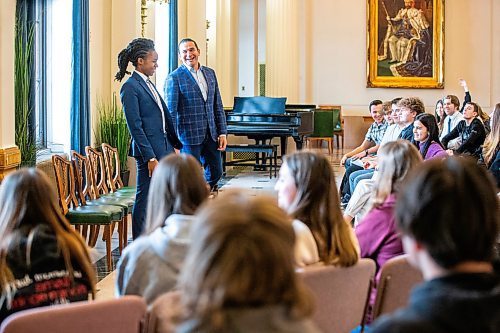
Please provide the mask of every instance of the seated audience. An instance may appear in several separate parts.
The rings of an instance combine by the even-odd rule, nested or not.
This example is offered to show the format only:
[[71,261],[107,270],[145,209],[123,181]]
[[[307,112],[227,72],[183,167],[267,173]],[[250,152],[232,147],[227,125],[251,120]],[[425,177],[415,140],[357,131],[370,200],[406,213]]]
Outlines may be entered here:
[[148,304],[152,303],[157,296],[171,290],[176,284],[178,275],[191,242],[190,233],[196,209],[206,200],[209,194],[207,185],[198,161],[190,155],[184,154],[170,154],[163,158],[155,169],[151,181],[144,234],[126,247],[118,263],[117,272],[116,291],[117,295],[136,295],[143,296]]
[[439,140],[439,132],[437,123],[436,119],[433,115],[424,113],[417,116],[414,122],[414,140],[416,141],[416,145],[420,152],[424,160],[428,160],[434,158],[443,158],[449,156],[443,148]]
[[351,151],[343,155],[340,163],[345,166],[346,170],[342,180],[340,188],[341,200],[343,204],[347,204],[351,195],[348,181],[351,173],[358,170],[363,170],[362,166],[352,163],[355,161],[368,156],[377,152],[378,149],[385,132],[388,126],[384,119],[384,113],[382,103],[380,100],[373,100],[369,106],[370,114],[374,121],[368,130],[362,143]]
[[442,131],[444,126],[444,122],[446,117],[446,113],[444,111],[443,103],[442,99],[440,99],[436,102],[435,111],[435,117],[436,117],[440,135]]
[[323,155],[309,151],[298,151],[284,157],[275,188],[278,192],[278,201],[281,208],[285,209],[294,220],[293,225],[297,237],[295,251],[297,265],[301,266],[313,264],[321,261],[325,264],[331,264],[343,267],[354,265],[358,260],[358,247],[352,229],[342,218],[333,169],[327,158]]
[[[399,116],[400,110],[397,104],[402,98],[396,98],[389,102],[385,102],[383,105],[387,103],[391,106],[385,113],[384,118],[389,126],[385,132],[380,144],[382,147],[385,143],[397,140],[404,126],[400,123]],[[360,181],[364,179],[371,179],[375,171],[377,164],[377,155],[371,155],[362,159],[364,169],[352,172],[349,178],[349,184],[351,197],[347,206],[348,206],[354,196],[355,189]]]
[[32,168],[17,171],[8,175],[1,184],[0,189],[0,279],[1,297],[0,322],[12,313],[31,308],[88,300],[90,293],[94,298],[95,290],[96,274],[92,265],[87,248],[81,236],[77,234],[61,212],[56,194],[46,175],[42,171]]
[[492,114],[491,118],[492,122],[491,126],[492,130],[486,139],[483,146],[481,155],[479,163],[483,165],[492,173],[495,178],[498,190],[500,187],[500,103],[497,103]]
[[319,332],[308,318],[312,312],[311,296],[295,272],[293,253],[295,238],[294,231],[288,218],[271,197],[263,196],[253,197],[244,192],[226,192],[211,200],[197,213],[192,238],[197,240],[191,246],[179,280],[179,291],[165,294],[156,300],[151,309],[149,332],[259,332]]
[[445,149],[457,149],[460,145],[460,138],[456,138],[449,141],[446,146],[443,142],[443,138],[450,133],[457,126],[459,122],[463,120],[463,114],[459,111],[460,103],[458,97],[454,95],[447,95],[443,100],[444,110],[446,114],[446,119],[440,136],[440,140],[443,145]]
[[482,122],[478,117],[479,113],[479,107],[475,102],[470,102],[465,106],[463,118],[453,130],[442,138],[442,145],[447,148],[450,141],[459,138],[460,140],[460,145],[455,149],[448,149],[447,151],[449,155],[458,154],[463,154],[472,156],[478,159],[482,148],[481,147],[484,142],[486,135],[484,126]]
[[500,219],[499,204],[492,182],[485,171],[468,158],[450,158],[426,163],[409,176],[407,181],[399,196],[395,211],[398,228],[402,234],[404,248],[409,257],[410,263],[421,270],[426,282],[414,288],[411,294],[408,306],[392,315],[382,317],[373,324],[370,333],[451,332],[476,332],[487,333],[500,332],[500,274],[493,271],[494,245],[498,236]]

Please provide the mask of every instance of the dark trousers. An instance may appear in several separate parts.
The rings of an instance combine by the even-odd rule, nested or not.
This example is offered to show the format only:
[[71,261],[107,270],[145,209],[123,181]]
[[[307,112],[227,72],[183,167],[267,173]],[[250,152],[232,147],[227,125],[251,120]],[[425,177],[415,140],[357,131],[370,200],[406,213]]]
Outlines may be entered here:
[[207,136],[201,144],[197,145],[187,145],[185,144],[181,150],[182,153],[190,154],[199,160],[204,169],[205,178],[212,189],[220,179],[222,175],[222,162],[221,153],[218,149],[218,142],[215,142],[207,133]]
[[346,160],[345,167],[346,170],[341,183],[340,190],[341,202],[346,204],[349,200],[352,193],[350,191],[349,180],[349,176],[354,172],[359,170],[363,170],[363,168],[359,166],[352,164],[352,160],[350,158]]
[[[145,224],[148,195],[150,184],[151,178],[149,175],[148,165],[148,161],[144,161],[140,158],[136,158],[136,167],[137,171],[136,182],[136,192],[135,203],[133,208],[132,217],[132,235],[134,240],[140,236],[143,233]],[[174,151],[170,144],[167,141],[167,148],[166,150],[167,154],[171,153]],[[157,156],[157,159],[159,160],[164,156]]]

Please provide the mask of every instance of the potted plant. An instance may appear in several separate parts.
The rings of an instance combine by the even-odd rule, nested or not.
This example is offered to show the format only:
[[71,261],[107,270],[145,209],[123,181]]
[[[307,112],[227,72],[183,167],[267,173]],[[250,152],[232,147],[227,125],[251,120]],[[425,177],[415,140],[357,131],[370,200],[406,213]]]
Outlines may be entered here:
[[32,84],[32,60],[34,33],[33,25],[24,25],[20,18],[16,18],[15,37],[14,83],[15,105],[15,142],[19,149],[21,154],[21,166],[34,166],[36,163],[37,147],[32,125],[30,122],[30,118],[32,110],[32,106],[30,103],[30,96]]
[[94,130],[96,146],[100,149],[101,143],[107,143],[112,146],[117,148],[120,161],[121,178],[125,185],[128,185],[128,181],[130,172],[127,166],[127,160],[131,139],[122,106],[118,105],[115,92],[109,101],[104,100],[102,97],[97,100],[96,107],[98,115],[98,122]]

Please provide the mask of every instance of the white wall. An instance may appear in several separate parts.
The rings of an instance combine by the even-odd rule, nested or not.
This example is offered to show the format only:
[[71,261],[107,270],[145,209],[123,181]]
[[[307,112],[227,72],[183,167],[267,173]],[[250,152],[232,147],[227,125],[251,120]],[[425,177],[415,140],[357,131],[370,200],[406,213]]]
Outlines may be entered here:
[[500,13],[500,0],[447,0],[445,6],[445,61],[444,65],[445,89],[396,89],[366,88],[366,25],[367,19],[366,0],[316,0],[308,1],[311,13],[308,20],[305,24],[310,26],[311,31],[309,35],[311,48],[307,48],[306,61],[303,66],[310,64],[310,70],[307,74],[307,84],[311,90],[304,98],[303,102],[311,102],[319,104],[342,104],[344,114],[362,114],[367,112],[367,106],[372,99],[388,100],[398,96],[420,96],[428,108],[432,109],[436,100],[446,94],[455,94],[463,99],[463,92],[458,83],[458,78],[466,78],[474,100],[487,109],[500,99],[499,83],[500,51],[498,44],[500,36],[498,19],[494,20],[494,13]]

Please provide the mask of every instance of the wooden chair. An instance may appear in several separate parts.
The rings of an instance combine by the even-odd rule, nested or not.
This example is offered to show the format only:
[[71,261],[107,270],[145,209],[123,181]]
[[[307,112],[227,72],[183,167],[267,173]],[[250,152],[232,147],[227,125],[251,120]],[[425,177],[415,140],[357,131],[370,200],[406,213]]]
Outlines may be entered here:
[[356,265],[346,268],[340,268],[333,266],[315,266],[307,267],[299,271],[300,276],[313,293],[315,301],[315,311],[313,315],[313,320],[321,331],[326,332],[346,333],[362,324],[376,267],[375,262],[370,259],[360,259]]
[[0,333],[36,333],[40,332],[61,333],[65,333],[69,332],[76,333],[107,332],[105,333],[141,333],[144,324],[146,313],[146,303],[140,296],[125,296],[121,298],[101,301],[79,302],[68,304],[36,308],[22,311],[12,314],[3,321],[0,328]]
[[[123,211],[120,207],[114,206],[89,206],[78,200],[76,190],[76,181],[72,162],[55,154],[52,158],[57,184],[57,188],[59,196],[59,201],[62,212],[71,224],[79,231],[90,246],[94,247],[96,243],[100,226],[104,226],[103,239],[106,244],[107,265],[110,270],[112,269],[111,245],[112,223],[121,221],[123,217]],[[90,233],[88,231],[90,226]]]
[[377,288],[377,295],[373,311],[373,319],[387,313],[391,313],[400,308],[406,306],[410,295],[411,289],[416,285],[423,282],[423,277],[420,271],[409,264],[407,259],[407,255],[402,255],[390,259],[383,265],[381,269],[379,282]]
[[120,161],[117,148],[115,148],[106,143],[101,144],[104,159],[105,169],[105,179],[107,184],[112,192],[116,192],[128,196],[135,195],[136,191],[136,187],[125,187],[121,178]]
[[[78,153],[75,151],[71,151],[71,157],[73,162],[76,175],[77,191],[78,192],[80,201],[84,203],[84,205],[99,206],[106,205],[117,206],[121,208],[123,212],[123,216],[118,225],[119,247],[119,252],[121,253],[127,242],[127,231],[128,227],[127,222],[128,215],[132,213],[132,209],[134,204],[134,200],[128,197],[108,196],[101,196],[95,184],[95,178],[91,167],[87,157]],[[114,228],[112,225],[112,232]]]

